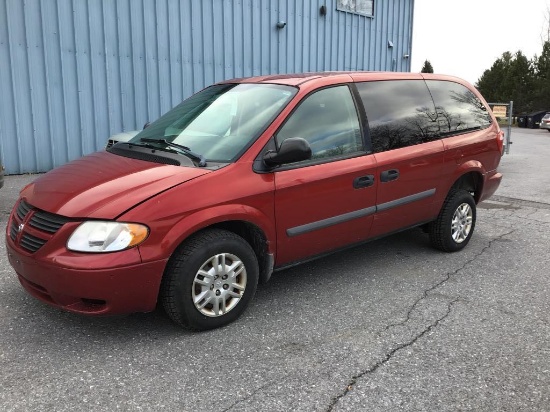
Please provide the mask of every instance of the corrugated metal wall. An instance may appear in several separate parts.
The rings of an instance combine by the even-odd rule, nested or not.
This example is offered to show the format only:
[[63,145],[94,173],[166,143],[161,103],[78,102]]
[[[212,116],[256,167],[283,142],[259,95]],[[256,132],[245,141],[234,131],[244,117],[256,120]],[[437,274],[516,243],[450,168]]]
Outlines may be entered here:
[[[154,120],[183,99],[207,85],[224,79],[263,74],[334,70],[381,70],[410,71],[410,60],[402,56],[411,52],[413,0],[376,0],[374,18],[335,10],[337,0],[0,0],[0,153],[8,174],[45,171],[103,147],[110,134],[140,128],[147,120]],[[327,5],[327,16],[320,16],[320,5]],[[284,29],[275,28],[278,20],[288,23]]]

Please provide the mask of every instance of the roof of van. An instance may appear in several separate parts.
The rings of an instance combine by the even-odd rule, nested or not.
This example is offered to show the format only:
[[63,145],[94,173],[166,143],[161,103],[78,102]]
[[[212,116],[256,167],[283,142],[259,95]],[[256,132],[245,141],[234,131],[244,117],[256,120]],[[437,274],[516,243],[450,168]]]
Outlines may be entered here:
[[298,86],[301,84],[316,80],[320,81],[337,78],[341,78],[344,81],[362,81],[410,79],[430,79],[451,80],[466,83],[463,79],[445,75],[404,72],[387,72],[365,71],[334,71],[332,72],[316,72],[269,75],[233,79],[220,82],[221,83],[266,83],[283,84],[293,86]]

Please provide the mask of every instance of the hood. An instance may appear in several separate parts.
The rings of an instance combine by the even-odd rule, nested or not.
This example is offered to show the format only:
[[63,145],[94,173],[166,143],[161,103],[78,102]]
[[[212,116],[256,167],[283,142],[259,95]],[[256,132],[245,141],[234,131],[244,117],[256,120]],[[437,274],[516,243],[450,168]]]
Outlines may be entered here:
[[96,152],[46,173],[24,188],[21,195],[30,204],[45,211],[69,217],[83,217],[112,219],[141,202],[169,188],[210,172],[205,169],[167,165],[123,157],[106,152]]

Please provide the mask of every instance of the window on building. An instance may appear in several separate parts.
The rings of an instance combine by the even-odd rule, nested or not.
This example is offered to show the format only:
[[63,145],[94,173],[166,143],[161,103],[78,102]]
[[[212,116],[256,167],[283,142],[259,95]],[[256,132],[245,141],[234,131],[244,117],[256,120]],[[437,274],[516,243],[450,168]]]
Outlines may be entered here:
[[374,0],[337,0],[337,10],[359,14],[361,15],[372,16],[374,15]]

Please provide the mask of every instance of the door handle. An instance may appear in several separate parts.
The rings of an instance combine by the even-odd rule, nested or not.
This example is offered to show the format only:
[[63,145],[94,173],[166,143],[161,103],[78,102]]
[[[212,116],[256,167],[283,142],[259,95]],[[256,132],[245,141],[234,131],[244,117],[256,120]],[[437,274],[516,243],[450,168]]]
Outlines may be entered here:
[[358,177],[353,180],[353,186],[355,189],[368,187],[374,185],[374,175],[368,175],[364,176]]
[[381,172],[380,179],[383,182],[387,182],[392,181],[398,179],[399,175],[399,170],[395,169],[390,169],[392,170],[388,170]]

